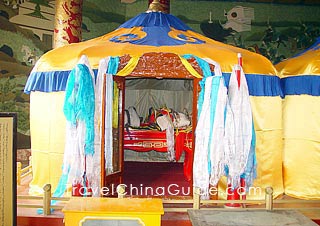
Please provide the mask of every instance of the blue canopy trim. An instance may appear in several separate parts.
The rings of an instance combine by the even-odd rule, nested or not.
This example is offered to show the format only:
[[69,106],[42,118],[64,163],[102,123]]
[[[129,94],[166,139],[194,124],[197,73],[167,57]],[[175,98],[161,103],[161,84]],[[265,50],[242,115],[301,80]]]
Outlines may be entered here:
[[32,72],[29,76],[26,84],[24,90],[25,93],[28,94],[32,91],[52,92],[65,90],[66,85],[68,77],[70,70],[66,71],[60,71],[40,72]]
[[[245,74],[245,75],[247,82],[250,97],[251,96],[279,96],[283,97],[283,93],[281,89],[280,78],[276,76],[271,76],[269,75],[267,76],[259,74]],[[223,73],[224,78],[225,78],[226,85],[228,88],[231,73]]]
[[284,95],[300,95],[304,94],[314,96],[320,96],[320,76],[312,75],[303,75],[301,76],[297,76],[289,77],[281,79],[281,86],[284,93]]
[[[65,91],[68,78],[71,71],[72,70],[67,70],[65,71],[60,71],[38,72],[32,72],[29,76],[24,89],[24,93],[29,94],[33,91],[48,92],[52,92]],[[96,77],[98,69],[94,69],[93,71],[95,76]]]
[[[67,80],[70,72],[71,71],[62,71],[40,72],[32,72],[28,79],[25,87],[24,92],[28,94],[33,91],[48,92],[65,91],[66,87]],[[246,78],[250,96],[279,96],[283,97],[283,93],[281,89],[280,78],[276,76],[268,76],[257,74],[246,74]],[[310,76],[312,81],[308,82],[312,87],[312,93],[317,92],[316,96],[318,96],[320,92],[320,76]],[[296,81],[297,85],[293,84],[287,84],[287,81],[283,79],[281,82],[282,84],[286,83],[285,87],[290,87],[289,90],[294,88],[296,86],[302,86],[301,81]],[[223,73],[227,86],[228,86],[230,77],[230,73]],[[311,94],[307,92],[293,93],[296,94]],[[97,75],[97,69],[93,69],[95,76]],[[290,80],[298,77],[290,77],[289,81]],[[290,94],[287,90],[285,93]],[[303,84],[307,83],[305,80]],[[281,86],[284,87],[284,85]]]

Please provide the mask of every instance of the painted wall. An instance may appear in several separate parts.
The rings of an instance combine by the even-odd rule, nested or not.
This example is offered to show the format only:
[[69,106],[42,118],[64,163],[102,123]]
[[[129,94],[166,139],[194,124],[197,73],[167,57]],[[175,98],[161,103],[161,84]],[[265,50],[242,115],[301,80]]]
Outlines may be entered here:
[[[320,36],[320,3],[313,3],[309,1],[283,1],[288,4],[283,4],[281,0],[275,1],[270,0],[260,1],[249,0],[241,2],[237,1],[217,1],[175,0],[171,2],[171,14],[178,17],[196,31],[217,40],[263,54],[275,63],[282,59],[287,58],[308,47],[313,43],[316,37]],[[54,9],[54,1],[38,0],[29,0],[17,5],[14,0],[0,0],[0,111],[19,111],[18,122],[18,129],[20,133],[29,136],[29,96],[22,92],[28,75],[36,61],[42,54],[51,49],[52,45]],[[147,9],[148,0],[85,0],[83,8],[83,40],[87,40],[109,32],[115,29],[122,23]],[[19,141],[20,147],[29,145],[28,139]]]

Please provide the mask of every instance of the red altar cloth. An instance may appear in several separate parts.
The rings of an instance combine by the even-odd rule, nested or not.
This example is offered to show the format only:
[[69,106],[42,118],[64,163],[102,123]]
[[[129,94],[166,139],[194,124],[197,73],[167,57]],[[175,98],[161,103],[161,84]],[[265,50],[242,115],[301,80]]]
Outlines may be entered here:
[[[130,129],[124,133],[124,149],[127,149],[139,152],[148,152],[153,150],[159,152],[167,152],[167,148],[166,131],[148,130],[134,130]],[[180,131],[178,130],[175,134],[175,160],[178,162],[184,150],[185,152],[184,165],[184,174],[187,180],[190,181],[192,177],[192,163],[193,159],[192,144],[192,132],[187,132],[182,130]]]

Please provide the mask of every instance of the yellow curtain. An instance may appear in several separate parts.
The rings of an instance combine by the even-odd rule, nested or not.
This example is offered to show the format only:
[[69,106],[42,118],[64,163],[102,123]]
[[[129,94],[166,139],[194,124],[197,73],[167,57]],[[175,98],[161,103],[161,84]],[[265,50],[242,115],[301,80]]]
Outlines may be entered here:
[[285,97],[283,107],[284,135],[284,156],[283,163],[284,181],[285,193],[290,196],[298,198],[309,199],[320,199],[320,170],[319,166],[320,160],[320,113],[319,109],[320,103],[320,96],[298,95],[289,95]]
[[32,92],[30,96],[30,127],[32,150],[32,158],[33,178],[30,184],[29,193],[31,195],[38,195],[42,194],[44,185],[48,183],[52,184],[52,191],[54,191],[61,176],[65,141],[65,118],[62,111],[65,93],[66,92],[52,92],[48,93],[40,92]]

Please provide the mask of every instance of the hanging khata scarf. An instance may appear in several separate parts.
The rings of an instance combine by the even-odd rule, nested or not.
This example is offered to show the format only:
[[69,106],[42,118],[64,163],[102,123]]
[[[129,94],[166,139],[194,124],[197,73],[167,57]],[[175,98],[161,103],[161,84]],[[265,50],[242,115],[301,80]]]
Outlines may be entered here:
[[106,173],[109,174],[113,172],[113,139],[112,135],[113,115],[113,76],[117,73],[119,62],[119,57],[110,57],[110,59],[108,63],[107,71],[105,71],[105,66],[103,65],[99,65],[102,67],[98,69],[100,70],[102,74],[106,74],[105,98],[105,149],[104,147],[105,154],[106,166],[105,164]]
[[215,92],[216,98],[210,101],[215,102],[215,110],[213,107],[214,103],[211,104],[211,115],[213,122],[210,136],[209,151],[209,163],[210,185],[216,186],[220,178],[224,173],[225,158],[224,153],[224,124],[225,108],[227,100],[227,89],[222,74],[219,76],[215,76],[218,81],[218,85],[216,88],[216,94]]
[[79,121],[83,121],[85,124],[85,154],[89,154],[93,155],[94,151],[93,142],[94,144],[94,115],[95,107],[94,84],[92,76],[89,69],[86,65],[82,64],[77,64],[75,68],[70,72],[67,83],[66,88],[66,92],[64,105],[63,109],[66,119],[74,125],[76,125]]
[[[216,114],[218,98],[218,93],[220,85],[221,76],[214,76],[212,79],[211,93],[210,96],[210,115],[209,113],[210,121],[210,127],[209,132],[210,130],[208,145],[207,149],[208,151],[208,166],[209,176],[211,173],[211,153],[212,155],[214,151],[213,148],[217,145],[213,141],[212,137],[217,135],[216,133],[217,127],[220,127],[222,121],[222,127],[223,125],[223,116],[224,110],[223,112],[224,105],[222,109],[219,108],[219,110],[222,110],[222,114],[222,118],[217,118],[216,116],[220,116],[219,112],[217,115]],[[215,127],[215,131],[213,131],[214,126]],[[218,126],[214,125],[218,123]]]
[[95,102],[93,81],[93,73],[90,67],[89,62],[86,56],[82,56],[79,62],[73,70],[71,71],[67,82],[65,99],[63,111],[67,120],[66,141],[64,157],[63,174],[68,174],[68,182],[71,183],[76,179],[78,183],[82,180],[82,176],[85,170],[85,155],[94,155],[94,120]]
[[[226,159],[228,171],[228,183],[234,188],[239,187],[240,177],[245,171],[252,142],[253,133],[253,122],[248,89],[245,77],[241,67],[237,64],[233,69],[230,79],[229,86],[228,90],[229,106],[227,104],[226,119],[226,129],[225,133],[227,141],[225,150],[226,154]],[[239,88],[236,76],[236,70],[240,70],[241,74],[240,82],[240,86]]]
[[[206,59],[202,59],[198,57],[191,54],[186,54],[182,56],[182,57],[186,59],[195,58],[203,73],[203,77],[201,81],[199,83],[201,89],[200,90],[200,91],[197,103],[198,113],[198,119],[200,116],[200,112],[201,112],[204,99],[204,90],[206,78],[211,76],[212,74],[210,67]],[[210,63],[214,62],[214,63],[218,65],[216,62],[212,61]],[[220,69],[220,66],[219,67]]]
[[225,117],[226,105],[228,100],[227,95],[227,89],[220,65],[216,62],[208,58],[201,59],[214,66],[214,75],[217,79],[218,85],[215,92],[216,94],[212,96],[213,100],[211,100],[211,110],[212,126],[210,130],[211,131],[209,149],[210,147],[209,156],[209,162],[210,184],[214,186],[218,183],[219,179],[224,175],[225,155],[224,151],[225,135],[224,136],[225,128]]
[[245,179],[246,191],[248,191],[249,187],[253,185],[253,180],[256,178],[257,174],[256,169],[257,171],[257,164],[255,146],[256,148],[256,138],[255,133],[254,126],[252,123],[252,137],[249,155],[248,158],[245,171],[240,177]]
[[[102,129],[101,125],[102,121],[102,100],[103,78],[104,74],[107,70],[110,57],[100,60],[99,65],[95,86],[95,140],[94,144],[95,152],[93,156],[87,156],[87,164],[86,175],[90,184],[92,188],[93,192],[92,196],[100,197],[100,192],[99,194],[101,183],[100,179],[101,173],[101,133]],[[112,161],[107,161],[111,162],[112,165]]]
[[211,126],[210,117],[210,99],[212,83],[213,77],[208,77],[205,82],[204,93],[204,99],[203,103],[195,132],[195,150],[194,154],[193,175],[193,181],[194,187],[200,188],[202,198],[206,200],[209,196],[208,190],[209,186],[209,182],[208,159],[208,148],[210,132],[210,124]]
[[[195,58],[201,63],[198,65],[208,65],[203,70],[206,77],[201,82],[205,81],[205,86],[200,93],[204,93],[204,95],[199,95],[198,106],[198,110],[200,109],[198,122],[196,130],[196,135],[194,169],[194,176],[195,186],[200,187],[202,194],[202,198],[208,198],[208,193],[209,184],[216,185],[221,176],[224,174],[225,159],[224,154],[224,115],[227,98],[227,91],[221,69],[219,64],[210,59],[201,59]],[[208,63],[215,65],[215,72],[213,77],[209,76],[210,70]],[[203,97],[203,101],[199,100]]]
[[[93,78],[94,74],[90,67],[88,59],[85,55],[83,55],[74,69],[71,71],[67,82],[65,99],[63,111],[67,120],[66,125],[66,140],[62,170],[62,174],[59,181],[56,189],[52,197],[61,197],[65,192],[67,183],[72,183],[75,179],[78,183],[82,181],[82,176],[85,170],[84,158],[85,154],[91,154],[95,153],[93,148],[94,132],[93,118],[94,112],[94,99]],[[51,201],[51,205],[55,205],[56,200]],[[38,210],[38,213],[42,213],[42,210]]]

